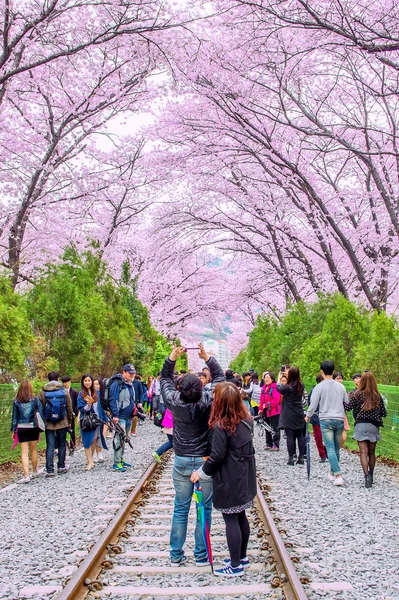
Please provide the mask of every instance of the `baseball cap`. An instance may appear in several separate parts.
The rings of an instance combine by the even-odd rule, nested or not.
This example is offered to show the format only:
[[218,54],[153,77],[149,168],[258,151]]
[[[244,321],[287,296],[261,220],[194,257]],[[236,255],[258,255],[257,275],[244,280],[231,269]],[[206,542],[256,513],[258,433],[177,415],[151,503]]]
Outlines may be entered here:
[[130,364],[128,364],[123,367],[123,371],[127,372],[131,374],[135,374],[136,373],[136,369],[135,369],[134,365]]

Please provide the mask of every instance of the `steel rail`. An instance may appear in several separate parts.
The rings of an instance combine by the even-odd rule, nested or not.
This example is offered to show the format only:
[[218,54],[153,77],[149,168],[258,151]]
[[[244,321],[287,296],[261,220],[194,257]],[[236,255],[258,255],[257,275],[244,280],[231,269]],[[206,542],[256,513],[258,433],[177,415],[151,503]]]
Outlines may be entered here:
[[[84,600],[90,589],[85,584],[86,580],[92,581],[96,580],[102,570],[102,563],[105,558],[108,545],[115,542],[120,534],[125,528],[127,520],[144,493],[149,482],[160,466],[157,462],[149,466],[126,499],[121,507],[100,536],[61,592],[57,600]],[[262,519],[268,531],[267,535],[274,554],[277,559],[277,571],[280,577],[286,600],[307,600],[306,594],[301,583],[266,502],[261,489],[258,483],[257,490],[256,503]]]
[[277,565],[280,577],[283,573],[286,576],[288,585],[283,583],[283,587],[286,600],[307,600],[307,596],[293,564],[288,553],[283,540],[279,532],[270,510],[264,497],[261,489],[258,483],[257,488],[257,494],[256,498],[257,504],[266,526],[270,532],[270,539],[271,545],[281,564]]
[[149,466],[115,515],[82,562],[73,574],[65,587],[64,587],[57,600],[83,600],[89,591],[84,583],[86,579],[93,580],[97,578],[101,570],[101,563],[104,559],[106,548],[124,529],[130,513],[133,509],[133,505],[141,498],[149,481],[159,467],[158,463],[154,463]]

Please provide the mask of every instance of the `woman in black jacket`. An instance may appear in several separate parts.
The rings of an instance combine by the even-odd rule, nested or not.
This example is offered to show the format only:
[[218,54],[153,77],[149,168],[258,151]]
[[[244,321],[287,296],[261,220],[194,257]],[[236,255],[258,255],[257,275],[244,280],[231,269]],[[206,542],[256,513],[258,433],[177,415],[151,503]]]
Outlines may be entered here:
[[246,555],[250,532],[249,522],[246,516],[245,510],[253,505],[253,500],[256,494],[256,471],[252,433],[252,420],[242,401],[240,393],[234,384],[225,382],[216,385],[214,392],[214,398],[209,423],[212,429],[211,448],[211,455],[201,468],[192,474],[191,480],[194,484],[201,479],[213,478],[213,504],[216,509],[222,512],[226,527],[226,534],[230,555],[230,560],[226,559],[224,568],[215,571],[215,575],[231,577],[242,576],[244,572],[244,568],[250,564]]
[[279,423],[279,428],[284,429],[287,437],[287,447],[289,458],[287,464],[291,466],[295,464],[294,459],[294,455],[296,452],[296,439],[298,442],[299,452],[297,464],[304,464],[305,446],[305,439],[303,434],[305,413],[303,404],[304,386],[300,377],[300,370],[296,367],[290,367],[286,385],[278,384],[277,387],[278,392],[283,396],[282,401]]

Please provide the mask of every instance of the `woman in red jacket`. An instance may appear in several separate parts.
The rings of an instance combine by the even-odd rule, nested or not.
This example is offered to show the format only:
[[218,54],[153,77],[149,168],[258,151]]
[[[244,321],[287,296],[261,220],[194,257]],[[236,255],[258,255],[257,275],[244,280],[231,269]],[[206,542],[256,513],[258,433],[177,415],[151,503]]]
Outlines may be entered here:
[[266,371],[263,375],[264,384],[262,388],[260,400],[259,413],[263,413],[267,422],[273,430],[273,433],[266,431],[266,450],[275,451],[279,451],[280,435],[280,430],[278,427],[279,421],[279,417],[281,410],[281,396],[276,387],[275,375],[271,371]]

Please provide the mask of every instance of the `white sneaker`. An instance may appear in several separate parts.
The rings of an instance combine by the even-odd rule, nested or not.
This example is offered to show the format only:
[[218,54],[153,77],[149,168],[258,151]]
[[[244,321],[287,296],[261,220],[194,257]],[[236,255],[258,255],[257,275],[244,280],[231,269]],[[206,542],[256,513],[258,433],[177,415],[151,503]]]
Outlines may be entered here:
[[38,468],[37,472],[32,472],[31,476],[31,480],[32,479],[36,478],[42,475],[45,471],[44,467],[39,469]]
[[19,484],[28,484],[30,481],[30,477],[28,476],[22,479],[17,481],[16,483]]
[[329,472],[328,477],[331,482],[334,482],[335,480],[335,474],[334,476],[331,472],[330,474]]
[[337,486],[341,486],[344,485],[344,481],[341,475],[337,475],[334,480],[333,485]]

